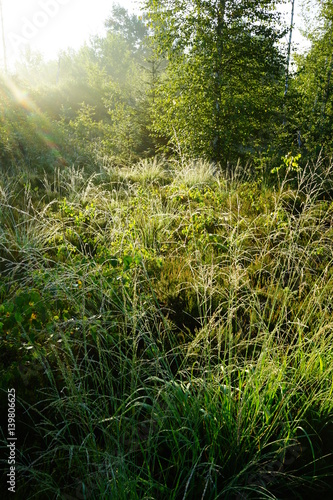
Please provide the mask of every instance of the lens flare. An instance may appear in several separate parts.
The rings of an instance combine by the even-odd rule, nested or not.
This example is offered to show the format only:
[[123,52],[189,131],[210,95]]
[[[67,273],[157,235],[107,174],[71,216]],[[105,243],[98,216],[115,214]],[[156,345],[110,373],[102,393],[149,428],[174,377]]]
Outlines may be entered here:
[[29,124],[36,134],[53,153],[54,156],[64,164],[65,162],[59,150],[60,149],[56,139],[51,131],[54,130],[54,125],[41,111],[29,95],[29,92],[20,88],[8,75],[1,75],[0,80],[0,108],[2,114],[6,112],[6,102],[11,101],[19,105],[26,113]]

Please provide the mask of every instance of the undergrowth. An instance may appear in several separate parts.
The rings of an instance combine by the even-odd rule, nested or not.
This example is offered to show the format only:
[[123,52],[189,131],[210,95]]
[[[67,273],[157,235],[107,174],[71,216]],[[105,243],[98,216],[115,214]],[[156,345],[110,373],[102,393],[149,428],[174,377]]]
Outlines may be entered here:
[[[87,177],[81,169],[61,168],[37,182],[25,175],[8,178],[0,184],[0,267],[1,399],[5,408],[8,387],[16,387],[18,444],[17,453],[18,495],[22,498],[199,499],[306,498],[319,490],[324,498],[332,486],[333,327],[332,308],[332,165],[324,167],[322,160],[299,171],[287,171],[275,189],[237,174],[237,170],[225,175],[205,162],[180,163],[158,159],[142,161],[131,168],[101,167],[100,173]],[[6,433],[4,429],[2,447],[6,450]]]

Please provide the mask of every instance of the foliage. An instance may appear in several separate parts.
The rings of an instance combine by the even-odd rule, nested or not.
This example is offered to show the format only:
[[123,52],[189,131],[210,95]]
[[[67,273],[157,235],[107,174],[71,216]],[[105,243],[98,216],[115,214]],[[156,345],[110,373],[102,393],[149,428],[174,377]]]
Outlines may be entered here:
[[333,14],[331,2],[323,1],[316,1],[311,10],[317,11],[317,20],[313,19],[308,26],[305,34],[311,42],[311,47],[305,54],[297,55],[297,73],[292,84],[295,101],[291,116],[294,122],[294,137],[298,134],[298,140],[307,158],[316,158],[322,150],[324,155],[332,155],[332,78],[333,60],[332,37],[332,26]]
[[327,188],[332,182],[332,165],[321,178],[318,174],[325,171],[320,162],[303,170],[290,168],[292,160],[285,157],[287,172],[280,171],[279,190],[266,189],[262,182],[221,174],[206,162],[143,161],[129,168],[113,168],[99,176],[85,177],[83,173],[62,171],[52,189],[53,195],[18,190],[20,179],[1,184],[1,287],[0,291],[1,385],[4,390],[10,384],[21,389],[17,405],[17,427],[22,436],[17,465],[19,494],[36,498],[83,495],[87,498],[115,497],[222,498],[271,498],[308,491],[313,486],[325,493],[332,474],[332,348],[331,329],[332,259],[332,196]]
[[3,174],[12,170],[29,168],[31,172],[36,171],[43,172],[43,170],[50,172],[59,165],[66,164],[70,156],[65,146],[65,139],[61,128],[51,122],[48,118],[22,90],[12,81],[5,78],[0,80],[0,167]]
[[173,146],[185,154],[204,157],[225,163],[266,148],[282,111],[282,78],[284,73],[283,58],[275,45],[285,32],[277,30],[278,15],[273,12],[276,1],[259,2],[235,1],[195,2],[187,1],[144,2],[154,34],[155,50],[167,59],[168,63],[165,75],[159,83],[154,119],[154,129],[170,137]]

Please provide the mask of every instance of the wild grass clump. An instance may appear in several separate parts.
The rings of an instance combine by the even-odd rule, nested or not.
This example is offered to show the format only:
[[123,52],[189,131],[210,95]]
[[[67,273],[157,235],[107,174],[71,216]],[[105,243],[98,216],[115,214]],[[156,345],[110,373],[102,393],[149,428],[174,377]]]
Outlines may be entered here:
[[188,187],[191,187],[203,185],[210,185],[216,181],[215,175],[217,175],[218,169],[208,161],[200,160],[186,162],[186,164],[182,163],[174,162],[174,172],[175,176],[174,181],[175,184],[183,184]]
[[[305,497],[313,487],[324,495],[332,486],[333,461],[332,394],[333,390],[332,249],[332,201],[314,167],[281,180],[278,189],[272,191],[257,181],[226,177],[205,163],[189,163],[180,170],[158,160],[134,166],[131,172],[111,169],[98,179],[75,171],[66,179],[63,172],[37,201],[31,188],[14,192],[14,184],[1,184],[0,287],[1,387],[6,391],[9,383],[19,389],[17,420],[22,445],[17,465],[20,495],[29,498],[104,498],[237,499]],[[330,182],[331,170],[327,169],[325,185]]]
[[129,179],[133,182],[137,182],[145,185],[151,183],[162,185],[170,180],[170,172],[167,166],[166,161],[160,160],[156,157],[152,159],[144,159],[133,165],[131,168],[123,170],[123,172],[126,176]]

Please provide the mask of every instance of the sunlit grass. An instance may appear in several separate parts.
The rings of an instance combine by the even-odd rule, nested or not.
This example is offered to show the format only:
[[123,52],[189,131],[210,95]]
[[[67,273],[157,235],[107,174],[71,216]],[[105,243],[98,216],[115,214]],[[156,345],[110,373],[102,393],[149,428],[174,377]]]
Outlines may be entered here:
[[31,426],[29,438],[19,457],[18,472],[25,482],[20,491],[28,498],[136,498],[238,498],[287,498],[314,486],[319,489],[332,477],[332,438],[333,352],[331,296],[332,292],[332,202],[324,198],[331,175],[328,169],[324,182],[310,166],[295,181],[286,175],[277,190],[270,190],[251,181],[223,175],[204,161],[178,165],[157,160],[142,162],[131,169],[113,169],[88,177],[74,167],[44,178],[44,188],[35,191],[20,179],[1,185],[0,267],[2,280],[0,316],[3,353],[1,364],[3,389],[10,382],[23,388],[18,418]]

